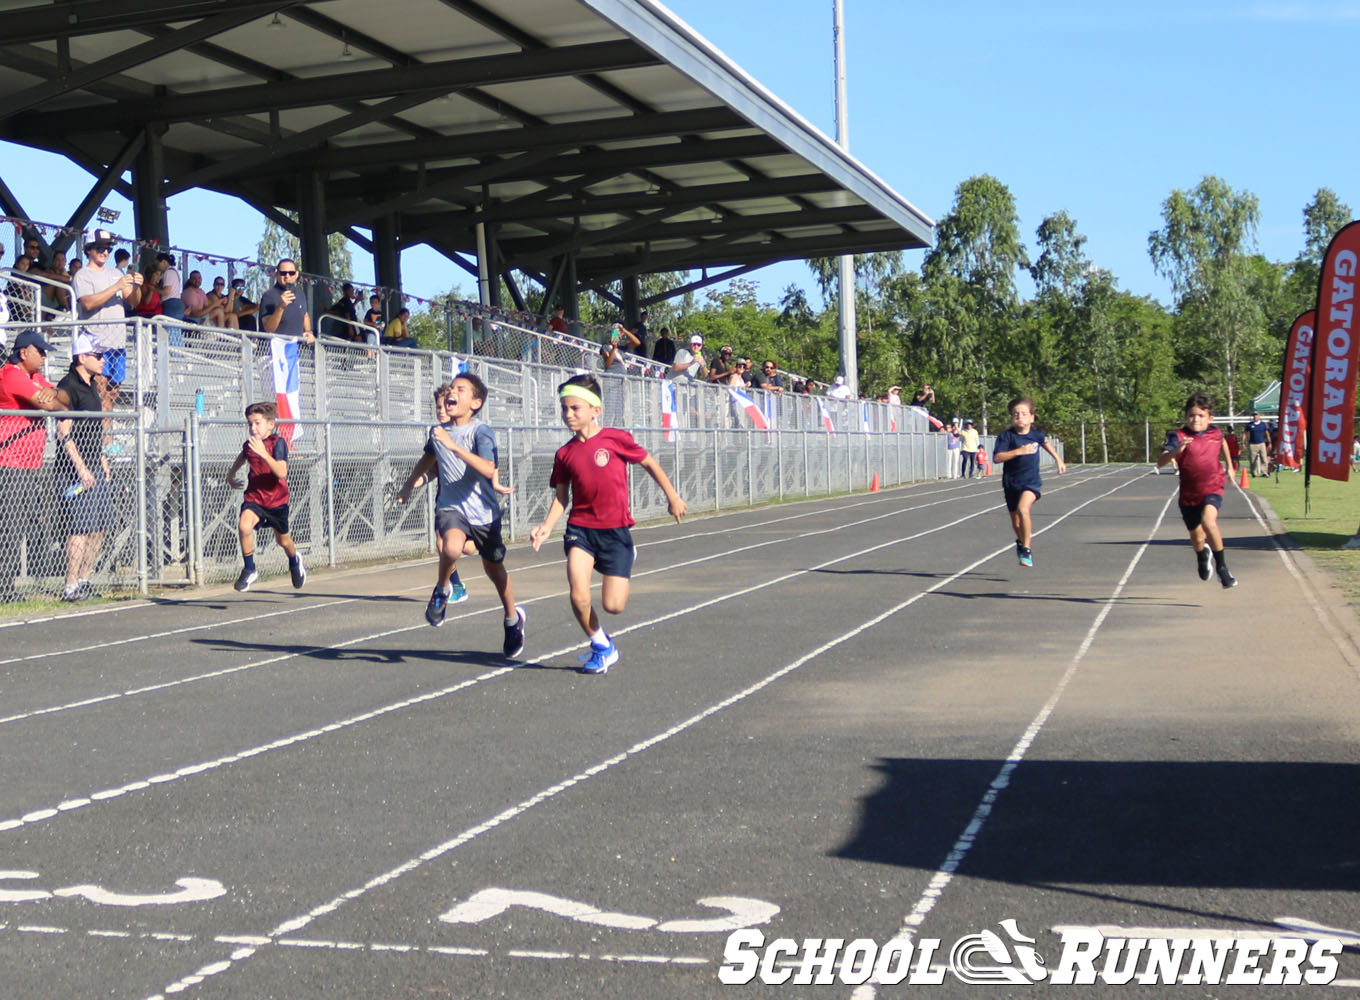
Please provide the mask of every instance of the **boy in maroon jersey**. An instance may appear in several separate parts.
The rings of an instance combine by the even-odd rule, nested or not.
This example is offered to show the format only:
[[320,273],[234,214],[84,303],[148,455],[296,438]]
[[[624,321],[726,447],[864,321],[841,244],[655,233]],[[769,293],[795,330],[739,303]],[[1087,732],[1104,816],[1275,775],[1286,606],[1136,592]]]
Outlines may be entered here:
[[1223,539],[1217,523],[1225,485],[1233,474],[1233,463],[1228,445],[1221,431],[1212,425],[1212,400],[1206,393],[1200,392],[1191,396],[1185,405],[1185,427],[1169,432],[1157,461],[1159,468],[1175,460],[1179,469],[1180,510],[1196,555],[1200,580],[1210,580],[1210,552],[1222,586],[1226,589],[1237,584],[1226,563]]
[[543,523],[531,532],[530,539],[537,552],[571,502],[564,542],[571,603],[577,621],[590,639],[590,651],[582,657],[583,673],[602,674],[619,659],[616,647],[602,627],[592,604],[590,587],[593,570],[602,572],[602,607],[610,614],[620,614],[626,607],[635,552],[629,528],[634,522],[629,507],[626,464],[634,462],[649,473],[667,497],[669,513],[679,524],[687,508],[658,462],[625,431],[599,426],[602,407],[599,383],[589,375],[579,375],[558,386],[563,421],[574,437],[556,452],[550,483],[556,494]]
[[237,474],[243,465],[249,465],[249,476],[240,512],[239,533],[244,567],[233,587],[243,593],[259,578],[254,559],[255,527],[261,524],[274,530],[279,544],[288,556],[291,580],[294,588],[301,589],[307,576],[289,531],[289,492],[286,480],[288,464],[288,449],[286,441],[275,433],[277,411],[274,402],[258,402],[246,407],[245,414],[251,434],[228,473],[226,483],[233,489],[241,487]]

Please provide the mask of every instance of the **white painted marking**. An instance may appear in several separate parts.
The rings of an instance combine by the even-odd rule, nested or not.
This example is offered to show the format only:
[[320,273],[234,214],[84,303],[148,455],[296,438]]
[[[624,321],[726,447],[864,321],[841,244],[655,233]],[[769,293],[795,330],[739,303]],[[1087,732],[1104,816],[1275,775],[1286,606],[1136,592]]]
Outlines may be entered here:
[[80,896],[100,905],[127,907],[155,905],[170,905],[211,900],[225,895],[227,891],[224,885],[216,880],[192,877],[178,878],[174,884],[181,887],[180,891],[157,894],[131,894],[117,893],[95,885],[82,885],[54,890],[53,895],[60,897]]
[[538,892],[491,887],[478,892],[438,917],[442,921],[455,924],[475,924],[499,916],[512,907],[525,907],[584,923],[621,929],[650,929],[674,933],[713,933],[733,930],[765,923],[780,911],[778,906],[761,900],[742,897],[705,897],[697,901],[699,905],[726,910],[729,915],[719,918],[677,920],[661,923],[652,918],[605,911],[586,903]]
[[[1013,545],[1008,543],[921,592],[816,648],[744,689],[714,704],[676,725],[527,798],[448,840],[310,911],[280,924],[268,935],[273,939],[306,926],[320,915],[335,911],[341,904],[388,884],[498,827],[581,782],[604,772],[678,735],[762,690],[837,646],[859,635],[1000,555],[1013,553]],[[734,592],[723,599],[744,595],[784,579],[804,574],[895,543],[888,542],[758,585]],[[1086,507],[1136,482],[1137,478],[1124,481],[1111,489],[1078,505],[1034,534],[1045,533]],[[165,988],[166,993],[179,992],[203,980],[201,974],[191,974]],[[651,624],[674,617],[673,613],[654,620]],[[698,609],[717,602],[712,600],[696,605]],[[146,1000],[164,1000],[158,993]],[[919,536],[944,527],[921,532]]]
[[[1165,502],[1149,535],[1135,553],[1109,598],[1106,599],[1073,658],[1048,699],[1014,746],[977,806],[970,821],[914,906],[893,938],[912,941],[922,923],[953,879],[954,874],[971,849],[1001,793],[1010,784],[1010,778],[1054,710],[1107,617],[1160,527],[1176,494],[1172,494]],[[872,977],[869,982],[856,988],[851,994],[851,1000],[875,1000],[878,984]],[[1060,521],[1055,521],[1036,534],[1049,530]],[[1064,517],[1081,510],[1080,505]]]

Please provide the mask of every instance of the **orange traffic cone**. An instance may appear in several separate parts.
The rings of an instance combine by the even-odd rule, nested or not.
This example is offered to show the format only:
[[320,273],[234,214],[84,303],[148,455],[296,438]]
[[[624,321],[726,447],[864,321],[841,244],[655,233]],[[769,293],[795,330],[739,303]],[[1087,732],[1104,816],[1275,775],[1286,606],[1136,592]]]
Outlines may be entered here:
[[1242,490],[1246,490],[1250,488],[1248,473],[1245,465],[1240,465],[1240,480],[1238,485]]
[[875,470],[872,477],[870,489],[869,492],[879,492],[881,488],[878,474]]

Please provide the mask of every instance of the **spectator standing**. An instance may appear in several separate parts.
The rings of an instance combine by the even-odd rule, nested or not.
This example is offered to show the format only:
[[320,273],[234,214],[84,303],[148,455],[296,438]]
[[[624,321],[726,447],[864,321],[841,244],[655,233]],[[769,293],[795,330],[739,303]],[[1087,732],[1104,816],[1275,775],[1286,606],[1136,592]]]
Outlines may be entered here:
[[127,307],[137,309],[145,281],[140,273],[125,274],[107,265],[114,238],[110,232],[96,229],[83,248],[89,264],[78,272],[73,282],[77,318],[85,324],[79,329],[97,348],[104,361],[103,375],[114,388],[124,383],[126,375]]
[[924,408],[934,405],[936,401],[936,396],[932,385],[927,382],[915,394],[912,401],[912,405]]
[[751,373],[751,383],[753,388],[779,393],[783,393],[785,388],[776,363],[773,359],[766,359],[758,369],[753,369]]
[[961,452],[962,439],[957,420],[952,420],[946,429],[946,436],[947,470],[949,479],[959,478],[960,474]]
[[723,345],[719,350],[719,355],[709,368],[708,381],[714,384],[723,385],[730,384],[731,375],[736,371],[737,361],[734,356],[734,348],[730,345]]
[[156,288],[160,295],[162,315],[175,319],[184,319],[185,307],[182,297],[183,284],[180,273],[174,266],[174,256],[168,253],[159,253],[156,258],[157,274]]
[[1268,426],[1257,412],[1253,411],[1251,420],[1246,429],[1251,471],[1252,477],[1262,477],[1268,475],[1270,464],[1270,435]]
[[676,354],[676,343],[671,337],[671,330],[667,327],[663,327],[660,331],[658,339],[654,345],[652,353],[652,361],[668,365],[673,364]]
[[564,334],[569,333],[569,327],[564,317],[564,307],[558,306],[553,309],[553,314],[548,323],[548,330],[552,332]]
[[389,347],[414,348],[418,346],[416,339],[410,332],[408,322],[410,314],[409,308],[402,308],[394,318],[387,325],[383,333],[383,345]]
[[296,291],[299,273],[296,262],[286,258],[279,261],[276,268],[276,283],[262,295],[259,313],[262,332],[276,335],[300,338],[303,343],[310,344],[314,342],[311,320],[305,301]]
[[852,392],[846,381],[846,377],[842,374],[836,375],[832,386],[826,393],[829,398],[840,400],[848,400],[852,398]]
[[972,420],[966,420],[961,435],[961,446],[962,456],[961,477],[966,478],[973,478],[978,471],[977,454],[980,440],[980,436]]
[[[46,442],[46,423],[42,417],[0,416],[0,604],[18,601],[16,582],[22,543],[28,539],[30,562],[36,557],[35,547],[38,535],[34,530],[33,500],[41,494],[40,485],[41,469]],[[8,363],[0,367],[0,410],[63,410],[68,402],[42,374],[45,358],[53,349],[37,331],[28,330],[17,334]]]
[[701,380],[706,378],[707,364],[702,351],[703,337],[696,333],[691,336],[688,347],[677,347],[669,376],[673,378],[688,381]]
[[130,252],[125,249],[118,249],[113,256],[113,265],[120,273],[127,273],[131,258]]
[[[56,488],[63,492],[69,531],[65,542],[66,576],[62,600],[72,602],[98,597],[90,581],[93,568],[104,543],[105,533],[115,524],[110,468],[102,446],[102,421],[91,418],[68,418],[57,422]],[[101,412],[112,398],[100,390],[99,384],[106,362],[103,348],[89,334],[81,332],[74,337],[72,348],[73,359],[68,373],[56,386],[69,398],[67,410]]]
[[889,388],[886,401],[890,405],[898,406],[902,405],[901,390],[901,386],[895,385]]
[[346,322],[331,324],[326,332],[328,336],[352,342],[363,343],[366,339],[362,331],[357,326],[351,325],[359,322],[357,311],[358,293],[352,283],[347,282],[342,285],[340,297],[324,311],[324,315],[329,315]]

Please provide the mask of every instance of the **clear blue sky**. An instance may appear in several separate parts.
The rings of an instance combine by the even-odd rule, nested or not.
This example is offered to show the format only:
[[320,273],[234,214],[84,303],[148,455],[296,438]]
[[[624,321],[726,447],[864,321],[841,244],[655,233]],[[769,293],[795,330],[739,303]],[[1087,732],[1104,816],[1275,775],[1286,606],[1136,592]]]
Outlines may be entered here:
[[[1161,204],[1173,189],[1189,189],[1208,173],[1260,198],[1259,250],[1272,259],[1291,260],[1302,248],[1302,210],[1319,186],[1331,187],[1352,208],[1360,209],[1360,130],[1348,91],[1326,92],[1329,63],[1345,81],[1360,38],[1360,2],[1253,3],[1224,0],[1150,0],[1131,6],[1045,0],[940,4],[906,0],[845,0],[851,147],[853,154],[927,215],[937,219],[948,212],[959,182],[985,172],[1006,183],[1016,198],[1022,233],[1033,249],[1033,232],[1047,214],[1064,209],[1075,219],[1095,263],[1114,272],[1123,289],[1169,301],[1167,284],[1154,273],[1147,254],[1147,234],[1159,226]],[[833,136],[832,0],[671,0],[670,8],[777,96]],[[188,193],[171,199],[171,237],[178,246],[252,257],[264,221],[222,195]],[[36,219],[62,223],[92,182],[87,174],[55,157],[0,143],[0,174]],[[402,269],[408,293],[427,296],[457,285],[472,290],[468,275],[427,249],[406,252]],[[763,300],[774,301],[789,282],[814,290],[811,274],[803,264],[783,264],[755,274]],[[126,212],[115,230],[130,231],[131,206],[114,196],[106,204]],[[371,279],[371,264],[356,252],[356,277]],[[923,253],[913,252],[908,264],[918,267]]]

